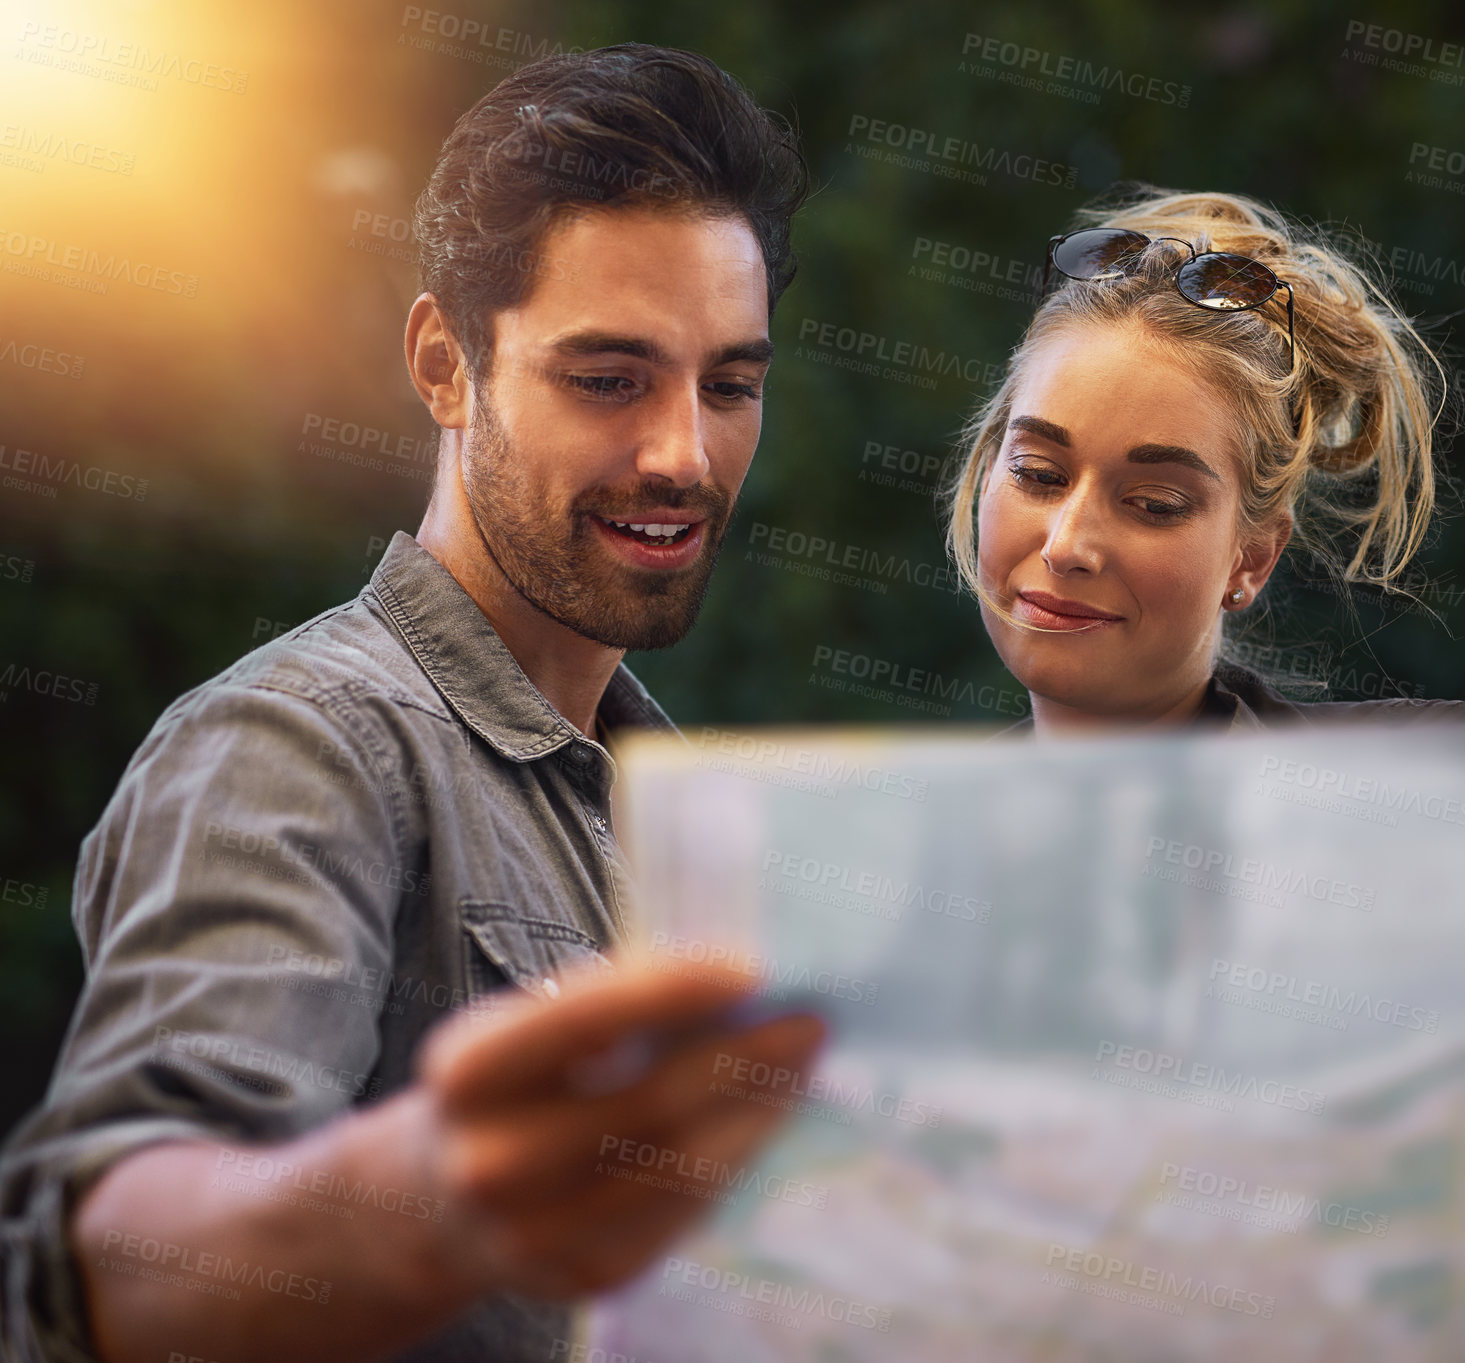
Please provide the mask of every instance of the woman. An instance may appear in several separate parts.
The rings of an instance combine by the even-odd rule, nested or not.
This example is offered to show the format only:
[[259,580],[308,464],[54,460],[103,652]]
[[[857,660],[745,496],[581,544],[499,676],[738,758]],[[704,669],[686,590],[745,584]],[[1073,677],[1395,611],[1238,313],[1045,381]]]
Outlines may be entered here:
[[1020,726],[1043,732],[1113,723],[1178,724],[1212,720],[1243,728],[1284,720],[1354,716],[1465,719],[1465,701],[1387,701],[1301,705],[1286,700],[1249,670],[1217,659],[1223,618],[1253,608],[1289,541],[1315,555],[1341,584],[1362,580],[1390,590],[1422,542],[1434,504],[1431,389],[1439,363],[1387,298],[1329,243],[1303,235],[1279,214],[1241,196],[1146,191],[1120,208],[1086,210],[1083,229],[1051,241],[1048,272],[1062,285],[1041,304],[997,394],[976,413],[963,437],[968,456],[952,492],[948,544],[1005,665],[1032,695],[1033,715]]

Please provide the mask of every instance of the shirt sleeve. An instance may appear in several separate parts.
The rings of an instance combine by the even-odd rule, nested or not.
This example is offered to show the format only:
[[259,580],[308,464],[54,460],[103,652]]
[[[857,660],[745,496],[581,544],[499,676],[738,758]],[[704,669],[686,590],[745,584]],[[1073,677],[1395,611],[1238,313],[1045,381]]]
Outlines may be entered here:
[[375,1095],[379,1008],[335,1004],[321,977],[385,978],[391,965],[394,918],[401,895],[423,872],[402,860],[408,839],[401,802],[386,783],[392,764],[384,733],[343,698],[294,694],[266,686],[211,683],[172,706],[134,756],[99,823],[81,845],[72,910],[88,973],[44,1103],[17,1128],[0,1165],[7,1359],[93,1360],[81,1284],[68,1248],[68,1221],[81,1195],[115,1160],[149,1143],[181,1138],[270,1143],[290,1139]]

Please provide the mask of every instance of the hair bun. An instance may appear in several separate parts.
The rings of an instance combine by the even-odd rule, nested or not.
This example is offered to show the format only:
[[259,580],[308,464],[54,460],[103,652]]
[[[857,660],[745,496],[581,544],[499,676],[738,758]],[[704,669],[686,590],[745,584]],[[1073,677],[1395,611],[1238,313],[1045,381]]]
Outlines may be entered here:
[[1423,543],[1436,502],[1432,442],[1444,372],[1433,353],[1374,276],[1366,241],[1299,222],[1245,195],[1167,190],[1135,181],[1119,183],[1077,213],[1073,228],[1107,226],[1187,242],[1193,250],[1235,253],[1263,262],[1291,292],[1293,353],[1287,356],[1288,318],[1270,302],[1237,312],[1221,327],[1175,297],[1173,261],[1145,252],[1136,268],[1102,290],[1064,285],[1045,298],[1011,364],[1002,390],[975,415],[965,434],[973,453],[955,492],[952,549],[966,575],[971,538],[964,522],[985,465],[1001,442],[1004,396],[1011,398],[1011,376],[1035,340],[1057,326],[1138,323],[1165,338],[1176,356],[1230,400],[1244,469],[1240,524],[1250,531],[1283,514],[1293,519],[1292,543],[1310,551],[1338,581],[1361,580],[1387,586],[1399,576]]

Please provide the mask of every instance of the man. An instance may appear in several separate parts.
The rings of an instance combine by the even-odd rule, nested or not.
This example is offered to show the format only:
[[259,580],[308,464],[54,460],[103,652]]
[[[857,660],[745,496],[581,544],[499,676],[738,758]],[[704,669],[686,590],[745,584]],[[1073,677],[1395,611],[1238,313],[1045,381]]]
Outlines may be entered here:
[[718,1098],[708,1080],[719,1053],[796,1070],[819,1044],[818,1022],[795,1016],[738,1024],[728,1011],[751,987],[740,976],[603,969],[624,928],[628,885],[610,823],[610,730],[669,723],[620,661],[625,648],[670,645],[691,626],[758,436],[770,312],[792,273],[788,223],[807,186],[793,139],[710,61],[684,52],[627,45],[533,63],[494,89],[454,128],[417,210],[425,288],[408,317],[405,353],[414,384],[441,430],[437,483],[416,539],[398,533],[363,594],[256,652],[171,705],[142,746],[81,852],[74,909],[89,975],[45,1105],[16,1135],[4,1179],[9,1344],[15,1357],[122,1360],[333,1359],[547,1360],[569,1356],[566,1300],[631,1275],[706,1203],[697,1191],[609,1177],[596,1166],[609,1141],[678,1152],[683,1168],[737,1167],[773,1125],[769,1106]]

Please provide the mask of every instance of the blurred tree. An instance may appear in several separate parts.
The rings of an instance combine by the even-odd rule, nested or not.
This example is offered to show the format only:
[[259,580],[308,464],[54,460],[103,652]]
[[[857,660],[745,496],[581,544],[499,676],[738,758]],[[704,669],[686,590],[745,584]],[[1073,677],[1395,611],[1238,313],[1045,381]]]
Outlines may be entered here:
[[[768,384],[763,439],[700,624],[676,649],[630,660],[671,711],[686,723],[1011,721],[1026,701],[988,647],[973,603],[930,580],[945,564],[934,494],[962,418],[994,381],[1029,317],[1047,238],[1113,179],[1245,192],[1368,238],[1403,306],[1430,326],[1456,382],[1465,375],[1450,333],[1465,293],[1462,11],[1442,3],[1393,4],[1386,19],[1305,0],[1195,12],[1125,0],[1066,7],[755,3],[727,9],[606,0],[518,6],[447,0],[443,8],[338,0],[304,10],[271,0],[226,23],[188,7],[112,25],[248,75],[242,91],[159,79],[156,90],[54,68],[36,42],[7,57],[5,121],[35,135],[0,161],[0,476],[0,663],[79,680],[82,692],[11,684],[2,702],[7,778],[0,790],[0,886],[31,887],[0,898],[0,1024],[14,1060],[0,1129],[38,1097],[81,974],[66,912],[74,857],[130,754],[167,703],[264,639],[358,591],[394,528],[415,529],[428,489],[427,421],[404,379],[400,331],[415,284],[406,229],[412,202],[453,119],[496,80],[542,51],[635,39],[703,50],[799,126],[818,189],[796,229],[802,267],[773,324],[778,357]],[[1341,695],[1464,695],[1465,533],[1446,516],[1424,562],[1435,617],[1363,599],[1358,616],[1300,575],[1277,581],[1276,638],[1310,643]],[[89,268],[45,267],[72,247],[163,268],[162,289]],[[937,372],[882,361],[878,375],[848,366],[905,342],[952,360]],[[938,174],[920,150],[952,138],[972,155],[967,179]],[[133,160],[126,173],[89,166],[80,142]],[[877,664],[911,684],[841,690]],[[835,582],[827,559],[854,551],[856,585]],[[1446,441],[1440,464],[1454,492],[1454,456]],[[783,567],[759,561],[781,541]]]

